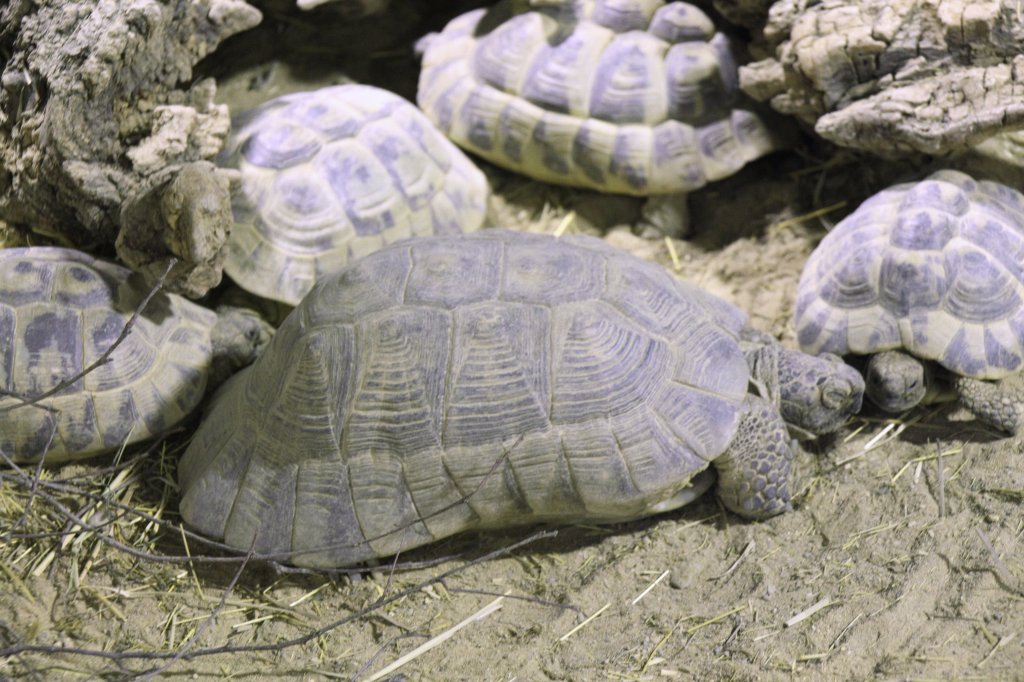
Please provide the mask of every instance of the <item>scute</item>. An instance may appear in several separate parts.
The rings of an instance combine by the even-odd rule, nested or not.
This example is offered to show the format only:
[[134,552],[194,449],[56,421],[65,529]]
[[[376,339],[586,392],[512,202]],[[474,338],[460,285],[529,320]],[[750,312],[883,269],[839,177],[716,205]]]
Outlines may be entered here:
[[[305,566],[338,565],[401,551],[468,528],[583,517],[628,518],[680,492],[726,448],[736,430],[749,379],[748,365],[737,341],[744,314],[708,294],[679,283],[661,269],[585,236],[562,239],[494,229],[467,235],[413,239],[385,247],[320,282],[286,320],[258,361],[219,393],[180,465],[184,517],[191,524],[238,547],[256,546]],[[543,282],[561,271],[561,282]],[[259,520],[273,513],[273,524]]]
[[[178,296],[157,294],[106,362],[36,406],[18,407],[20,400],[0,396],[0,450],[17,462],[35,461],[42,457],[49,463],[95,455],[145,438],[176,423],[197,405],[202,395],[211,358],[210,335],[216,315]],[[54,247],[0,249],[0,390],[27,398],[41,395],[91,366],[111,346],[148,292],[126,269],[73,250]]]
[[[457,144],[499,165],[540,180],[622,194],[643,195],[687,192],[734,173],[748,162],[777,149],[777,141],[758,116],[745,109],[738,92],[737,67],[724,34],[716,33],[709,18],[693,4],[655,0],[581,0],[517,11],[512,0],[504,0],[487,12],[475,11],[458,18],[423,43],[423,61],[417,99],[424,112]],[[666,134],[677,144],[660,145]],[[655,155],[662,157],[654,165],[648,160]]]
[[400,239],[414,235],[475,230],[483,223],[487,191],[484,175],[411,104],[396,95],[365,85],[343,85],[279,97],[237,118],[239,124],[223,151],[219,163],[240,170],[242,189],[234,205],[235,225],[228,240],[225,270],[240,286],[258,295],[294,305],[310,290],[317,279],[339,269],[350,261]]
[[1024,328],[1024,195],[991,181],[978,181],[958,171],[942,170],[919,182],[897,185],[875,195],[833,229],[809,258],[799,284],[795,324],[801,347],[808,352],[869,353],[900,347],[922,358],[932,360],[961,375],[982,379],[998,379],[1018,370],[1024,360],[1024,338],[1012,330]]

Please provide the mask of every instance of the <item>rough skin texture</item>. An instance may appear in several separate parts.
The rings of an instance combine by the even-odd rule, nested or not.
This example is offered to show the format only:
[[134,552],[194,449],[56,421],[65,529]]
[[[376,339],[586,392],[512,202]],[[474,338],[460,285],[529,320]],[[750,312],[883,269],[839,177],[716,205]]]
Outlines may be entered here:
[[866,373],[866,391],[869,398],[875,405],[888,412],[897,413],[910,409],[926,401],[930,393],[934,393],[934,378],[928,364],[903,351],[885,351],[871,356],[868,363]]
[[850,415],[859,412],[864,394],[864,381],[860,374],[834,354],[827,353],[817,356],[786,349],[770,335],[749,327],[742,331],[741,347],[744,351],[754,380],[766,386],[777,386],[779,412],[786,423],[808,432],[812,437],[836,431]]
[[[192,67],[225,38],[257,24],[261,14],[241,0],[78,0],[34,2],[15,0],[0,10],[0,48],[7,59],[0,83],[0,217],[23,228],[56,235],[79,246],[111,245],[122,231],[130,233],[140,226],[122,221],[121,205],[133,205],[172,181],[178,169],[189,162],[212,158],[219,150],[229,127],[226,107],[213,104],[213,83],[206,80],[184,89],[192,80]],[[207,279],[178,279],[170,285],[192,295],[200,293]],[[175,255],[190,265],[187,253],[169,253],[163,245],[144,262]],[[135,268],[140,261],[126,252],[121,256]],[[133,243],[129,233],[122,242]]]
[[954,387],[961,403],[981,420],[1013,436],[1019,435],[1024,429],[1024,377],[1018,374],[996,383],[961,377],[954,380]]
[[772,404],[763,398],[748,394],[745,402],[743,415],[733,440],[727,449],[715,462],[718,475],[717,493],[725,506],[733,512],[749,518],[766,518],[792,509],[789,483],[793,450],[785,424]]
[[969,147],[995,133],[1024,126],[1024,58],[1020,47],[1024,38],[1024,18],[1015,1],[968,2],[964,0],[828,0],[818,3],[782,0],[773,5],[764,37],[778,43],[775,56],[740,68],[741,88],[757,100],[768,100],[777,111],[796,116],[814,127],[816,132],[836,144],[894,157],[912,152],[939,154]]
[[871,356],[866,369],[867,394],[873,403],[885,411],[896,413],[911,409],[917,405],[956,400],[979,420],[1013,436],[1020,434],[1024,428],[1024,375],[1015,374],[998,381],[989,381],[953,375],[934,362],[923,361],[903,351],[888,351]]

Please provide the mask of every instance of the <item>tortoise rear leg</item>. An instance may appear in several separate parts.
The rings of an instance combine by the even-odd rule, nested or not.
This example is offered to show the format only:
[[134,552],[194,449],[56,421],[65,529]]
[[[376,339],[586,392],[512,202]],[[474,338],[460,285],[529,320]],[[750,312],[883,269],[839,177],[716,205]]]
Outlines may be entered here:
[[1024,379],[1020,373],[997,382],[993,382],[963,377],[954,378],[954,387],[962,405],[972,412],[978,419],[1014,436],[1024,433]]
[[718,473],[717,493],[725,506],[733,512],[749,518],[766,518],[791,509],[790,479],[793,450],[786,426],[777,409],[767,400],[748,393],[737,431],[727,450],[714,462]]

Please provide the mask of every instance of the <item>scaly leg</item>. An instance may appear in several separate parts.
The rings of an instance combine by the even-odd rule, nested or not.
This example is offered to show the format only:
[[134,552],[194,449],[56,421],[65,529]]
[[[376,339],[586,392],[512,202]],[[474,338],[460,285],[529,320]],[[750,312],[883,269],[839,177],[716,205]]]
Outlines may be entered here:
[[714,463],[719,475],[717,489],[719,497],[727,508],[740,515],[750,518],[766,518],[791,509],[789,486],[794,447],[778,410],[767,400],[748,393],[737,431],[727,450]]

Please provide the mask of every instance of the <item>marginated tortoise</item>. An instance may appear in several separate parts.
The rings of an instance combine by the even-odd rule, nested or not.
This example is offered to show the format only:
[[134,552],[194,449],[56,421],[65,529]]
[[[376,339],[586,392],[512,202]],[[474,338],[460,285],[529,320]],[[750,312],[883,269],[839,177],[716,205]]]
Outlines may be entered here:
[[899,413],[921,403],[956,398],[980,419],[1010,433],[1020,433],[1024,411],[1024,389],[1019,378],[1024,358],[1024,195],[997,182],[975,180],[959,171],[942,170],[919,182],[896,185],[868,199],[856,211],[838,224],[813,252],[800,279],[795,324],[801,347],[808,352],[870,355],[865,373],[868,397],[883,410]]
[[661,231],[677,234],[685,230],[685,193],[735,173],[750,161],[776,149],[779,144],[762,120],[746,107],[738,88],[737,65],[728,39],[699,8],[686,3],[651,0],[592,0],[536,2],[526,11],[507,0],[490,9],[478,9],[454,19],[441,32],[421,40],[422,67],[417,98],[421,108],[456,143],[498,165],[539,180],[614,193],[652,197],[645,209],[645,222]]
[[106,362],[62,390],[35,402],[31,401],[81,373],[103,355],[121,333],[130,317],[149,293],[151,288],[127,269],[74,250],[54,247],[0,249],[0,452],[15,462],[38,461],[41,456],[48,463],[93,456],[168,430],[198,405],[206,387],[252,359],[269,336],[261,320],[240,310],[223,310],[220,315],[174,294],[156,293]]
[[221,165],[240,169],[242,186],[233,203],[235,225],[229,238],[224,269],[235,282],[252,293],[292,305],[296,305],[319,277],[339,269],[352,259],[408,236],[458,233],[475,230],[483,224],[488,190],[484,175],[409,102],[389,92],[371,86],[348,84],[279,97],[241,115],[220,159]]
[[287,319],[257,363],[235,376],[215,398],[179,467],[182,518],[201,532],[237,548],[312,567],[335,567],[400,552],[467,529],[577,519],[610,522],[671,510],[695,499],[718,477],[718,493],[726,506],[747,517],[766,517],[789,509],[791,442],[783,419],[819,433],[835,430],[860,404],[864,381],[837,358],[817,358],[790,350],[747,327],[744,313],[700,289],[681,283],[662,269],[589,237],[554,237],[491,229],[468,235],[412,239],[389,246],[320,281]]

